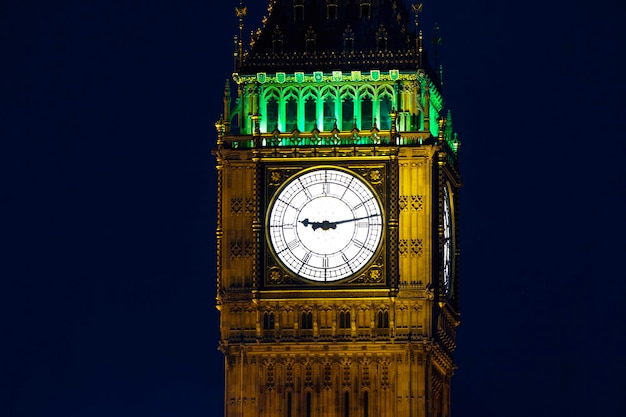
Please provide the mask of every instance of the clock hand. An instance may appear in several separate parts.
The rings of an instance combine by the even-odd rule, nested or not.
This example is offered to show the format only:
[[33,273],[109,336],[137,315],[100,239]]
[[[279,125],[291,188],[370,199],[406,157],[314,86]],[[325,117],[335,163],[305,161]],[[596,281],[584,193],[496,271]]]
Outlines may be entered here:
[[312,229],[315,230],[319,228],[322,228],[322,230],[336,229],[336,223],[330,222],[326,220],[322,222],[315,222],[309,221],[309,219],[308,218],[301,221],[299,222],[301,223],[306,227],[310,225],[311,225]]
[[312,229],[316,231],[319,227],[323,230],[336,229],[337,225],[340,224],[355,221],[366,219],[372,217],[378,216],[380,214],[372,214],[372,215],[356,218],[343,220],[334,222],[332,222],[325,220],[322,222],[311,222],[308,218],[301,221],[300,222],[306,227],[311,224]]
[[334,224],[335,226],[339,224],[355,221],[366,219],[372,217],[379,216],[379,214],[370,214],[372,215],[356,218],[343,220],[334,222]]

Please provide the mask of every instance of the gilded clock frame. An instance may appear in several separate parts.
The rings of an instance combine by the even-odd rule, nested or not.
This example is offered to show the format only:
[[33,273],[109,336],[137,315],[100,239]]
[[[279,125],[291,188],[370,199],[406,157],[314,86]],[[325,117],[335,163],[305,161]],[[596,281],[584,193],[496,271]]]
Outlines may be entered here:
[[[388,212],[389,202],[387,190],[389,186],[388,181],[389,164],[384,161],[369,163],[352,163],[324,161],[323,163],[313,163],[302,165],[273,164],[269,163],[263,165],[264,194],[263,215],[263,225],[264,229],[262,246],[263,280],[262,284],[265,289],[308,286],[328,288],[353,285],[373,287],[380,287],[387,286],[389,278],[385,267],[388,254]],[[274,253],[269,241],[266,218],[275,197],[284,184],[295,176],[310,170],[325,169],[339,169],[357,177],[369,187],[380,204],[383,220],[382,235],[376,252],[367,265],[354,275],[343,279],[327,283],[317,282],[300,277],[284,266]]]

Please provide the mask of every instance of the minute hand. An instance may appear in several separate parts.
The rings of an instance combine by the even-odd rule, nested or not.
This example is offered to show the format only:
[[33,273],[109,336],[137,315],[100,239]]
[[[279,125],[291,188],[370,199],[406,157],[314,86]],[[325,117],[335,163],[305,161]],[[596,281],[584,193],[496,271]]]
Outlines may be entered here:
[[379,216],[379,214],[372,214],[370,215],[357,218],[349,219],[333,222],[336,225],[344,223],[356,221]]

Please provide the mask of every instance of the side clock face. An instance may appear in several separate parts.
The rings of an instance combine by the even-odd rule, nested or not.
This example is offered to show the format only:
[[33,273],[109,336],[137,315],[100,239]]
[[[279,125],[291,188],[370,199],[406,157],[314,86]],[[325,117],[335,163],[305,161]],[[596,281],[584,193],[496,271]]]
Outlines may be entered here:
[[379,248],[383,232],[383,218],[381,206],[373,191],[358,177],[346,171],[333,168],[325,168],[307,171],[290,179],[278,192],[269,209],[267,217],[268,239],[275,254],[285,267],[295,274],[306,279],[319,282],[330,282],[340,280],[356,274],[368,264]]
[[442,262],[444,291],[446,295],[450,295],[452,280],[452,262],[453,250],[452,227],[452,219],[450,195],[447,184],[443,187],[443,258]]

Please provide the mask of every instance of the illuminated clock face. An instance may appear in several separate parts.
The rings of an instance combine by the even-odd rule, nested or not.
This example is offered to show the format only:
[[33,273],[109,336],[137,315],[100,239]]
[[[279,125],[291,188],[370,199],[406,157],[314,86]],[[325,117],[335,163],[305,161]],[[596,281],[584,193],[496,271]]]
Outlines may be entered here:
[[291,179],[280,189],[269,210],[267,220],[269,241],[275,254],[285,267],[300,277],[317,282],[332,282],[352,276],[364,268],[375,254],[381,242],[383,230],[383,218],[380,203],[369,186],[356,176],[346,171],[332,168],[326,168],[307,171]]
[[442,262],[444,291],[445,295],[450,295],[451,284],[452,282],[452,258],[453,252],[452,229],[452,219],[450,197],[447,185],[443,189],[443,258]]

